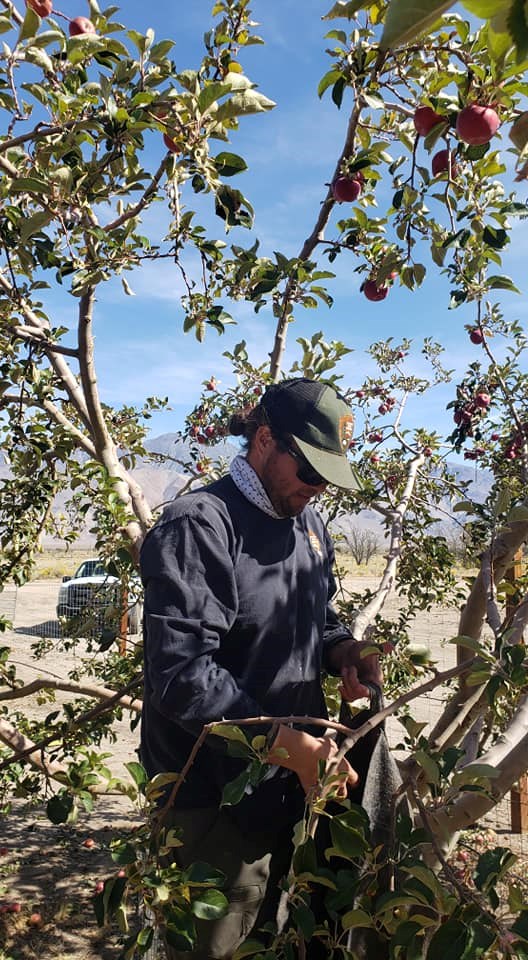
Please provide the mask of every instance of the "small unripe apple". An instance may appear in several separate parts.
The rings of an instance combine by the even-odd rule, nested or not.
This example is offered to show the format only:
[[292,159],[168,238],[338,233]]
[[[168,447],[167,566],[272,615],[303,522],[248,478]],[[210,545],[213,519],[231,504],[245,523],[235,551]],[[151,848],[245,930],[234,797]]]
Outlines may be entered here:
[[351,177],[340,176],[332,183],[332,193],[335,199],[339,202],[354,202],[360,195],[362,191],[362,181],[359,177],[349,178]]
[[432,107],[424,105],[417,108],[414,114],[414,125],[418,135],[425,136],[438,124],[445,120],[446,118],[436,113]]
[[179,146],[166,132],[163,136],[163,140],[166,147],[170,152],[175,153],[180,153],[181,151]]
[[443,173],[448,171],[450,159],[451,157],[451,177],[455,176],[458,168],[454,160],[454,153],[449,151],[448,149],[442,149],[435,154],[432,159],[431,166],[433,176],[438,176]]
[[484,337],[482,330],[478,327],[475,327],[470,330],[469,335],[471,342],[478,345],[483,343]]
[[480,409],[486,409],[490,406],[491,399],[490,395],[484,391],[480,391],[475,397],[475,402],[476,406]]
[[498,115],[492,107],[472,104],[459,111],[456,122],[456,131],[459,138],[469,145],[477,146],[487,144],[499,128],[500,122]]
[[41,18],[48,17],[52,12],[53,7],[52,0],[26,0],[26,6],[34,10]]
[[362,286],[362,291],[367,299],[370,301],[375,302],[381,301],[385,299],[389,291],[389,287],[382,285],[379,287],[373,279],[368,279]]
[[92,21],[85,17],[80,16],[71,20],[69,24],[69,33],[70,37],[88,34],[96,34],[96,29]]

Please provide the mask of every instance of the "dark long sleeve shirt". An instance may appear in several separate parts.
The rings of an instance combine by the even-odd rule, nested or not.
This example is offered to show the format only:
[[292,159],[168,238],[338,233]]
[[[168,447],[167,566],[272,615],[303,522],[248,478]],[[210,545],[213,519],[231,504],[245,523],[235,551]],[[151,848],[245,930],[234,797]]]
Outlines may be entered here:
[[[141,745],[142,760],[149,774],[181,770],[203,725],[215,720],[263,716],[327,716],[320,680],[324,669],[330,669],[327,652],[336,643],[350,636],[329,602],[336,588],[332,574],[333,548],[320,515],[308,505],[297,517],[277,520],[266,515],[243,496],[228,476],[205,488],[180,497],[171,504],[145,539],[141,556],[141,569],[145,590],[145,688]],[[222,786],[239,772],[241,763],[213,746],[214,736],[200,751],[178,795],[178,804],[201,806],[219,802]]]

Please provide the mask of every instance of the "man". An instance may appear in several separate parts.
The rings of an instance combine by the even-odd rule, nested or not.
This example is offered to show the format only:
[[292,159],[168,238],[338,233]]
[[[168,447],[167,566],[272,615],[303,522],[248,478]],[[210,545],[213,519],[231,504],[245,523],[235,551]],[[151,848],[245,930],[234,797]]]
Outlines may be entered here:
[[[358,482],[346,455],[352,435],[353,415],[344,401],[329,384],[298,377],[269,386],[256,408],[231,419],[231,432],[246,437],[246,455],[234,458],[229,475],[175,500],[147,536],[141,554],[141,568],[145,591],[145,685],[141,753],[148,775],[182,769],[204,724],[215,720],[266,716],[327,718],[321,679],[324,670],[340,677],[348,700],[365,694],[361,681],[380,682],[377,657],[360,657],[361,649],[329,604],[334,591],[332,544],[322,518],[309,504],[330,483],[345,489],[357,489]],[[219,808],[223,788],[245,765],[225,752],[225,740],[207,737],[175,798],[174,822],[183,828],[182,864],[203,859],[224,871],[230,908],[226,918],[201,925],[199,945],[191,956],[203,960],[229,958],[251,931],[257,937],[262,924],[275,918],[279,892],[277,883],[290,867],[292,827],[302,815],[305,795],[317,782],[320,762],[336,754],[335,742],[316,726],[294,727],[281,722],[269,747],[270,775],[236,806]],[[346,760],[340,761],[341,793],[358,778]],[[170,958],[187,956],[169,949]]]

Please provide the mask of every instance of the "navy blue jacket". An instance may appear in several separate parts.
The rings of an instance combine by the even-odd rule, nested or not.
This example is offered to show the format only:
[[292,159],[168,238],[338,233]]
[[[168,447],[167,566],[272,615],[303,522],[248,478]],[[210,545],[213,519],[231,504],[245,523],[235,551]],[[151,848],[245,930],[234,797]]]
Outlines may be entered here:
[[[145,590],[144,625],[145,685],[141,740],[141,757],[149,775],[182,768],[203,725],[214,720],[263,716],[327,716],[321,685],[322,670],[330,668],[326,655],[331,646],[351,635],[339,621],[329,601],[335,591],[332,544],[320,515],[309,505],[296,518],[275,520],[250,503],[239,491],[229,476],[174,500],[146,537],[141,554],[141,571]],[[241,768],[241,761],[225,756],[224,741],[210,736],[198,754],[176,801],[185,807],[218,804],[224,784],[235,777]]]

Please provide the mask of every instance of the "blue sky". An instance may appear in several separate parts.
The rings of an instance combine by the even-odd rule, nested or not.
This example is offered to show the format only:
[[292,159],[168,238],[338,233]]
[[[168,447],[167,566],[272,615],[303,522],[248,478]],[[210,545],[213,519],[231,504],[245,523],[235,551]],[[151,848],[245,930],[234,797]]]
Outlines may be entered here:
[[[324,35],[332,26],[346,27],[344,22],[325,23],[320,18],[332,6],[329,0],[254,0],[252,10],[266,45],[247,48],[240,58],[248,75],[278,106],[271,112],[243,119],[231,147],[246,158],[250,170],[230,183],[242,189],[255,208],[255,234],[260,237],[262,255],[277,250],[296,256],[311,229],[343,143],[350,100],[338,111],[327,94],[321,101],[317,96],[317,82],[330,66]],[[120,283],[109,283],[100,288],[96,313],[97,360],[102,398],[111,403],[140,403],[146,395],[167,395],[173,411],[155,414],[150,424],[153,435],[178,429],[186,412],[198,400],[200,383],[212,374],[225,383],[229,381],[229,367],[221,353],[245,338],[253,363],[264,362],[272,346],[275,324],[270,312],[255,313],[251,304],[237,303],[230,306],[237,323],[221,338],[211,331],[202,345],[182,331],[181,281],[173,266],[167,263],[151,264],[128,278],[136,297],[124,297]],[[335,301],[333,309],[297,310],[298,321],[290,327],[286,366],[299,356],[295,339],[323,329],[327,339],[339,338],[355,351],[341,366],[345,385],[356,386],[373,367],[364,351],[371,341],[388,337],[413,337],[415,354],[408,359],[410,372],[424,373],[419,344],[425,335],[442,341],[446,348],[446,365],[462,372],[469,361],[479,359],[479,349],[469,342],[463,323],[473,320],[471,310],[448,311],[449,286],[433,267],[420,290],[412,292],[395,284],[385,302],[369,303],[358,290],[362,278],[352,271],[359,261],[352,256],[336,261],[337,280],[328,282]],[[115,18],[141,32],[152,26],[158,39],[175,39],[173,56],[178,69],[197,67],[202,53],[201,37],[210,24],[211,0],[191,0],[149,4],[128,0]],[[422,423],[440,430],[449,430],[451,421],[444,407],[453,394],[441,387],[410,405],[407,416],[412,426]],[[525,228],[518,224],[502,270],[522,288]],[[506,293],[501,301],[509,317],[525,318],[527,297]],[[221,220],[208,216],[202,220],[221,238],[249,245],[249,233],[225,235]],[[159,204],[149,217],[149,234],[163,236],[168,215]],[[55,320],[74,325],[71,298],[56,303]],[[68,0],[64,10],[73,16],[80,12],[73,0]],[[381,210],[383,193],[390,197],[390,184],[379,189]],[[196,200],[191,192],[187,200],[192,208]],[[520,199],[525,199],[526,189],[521,184]],[[150,150],[158,148],[153,138]]]

